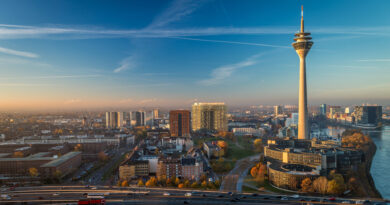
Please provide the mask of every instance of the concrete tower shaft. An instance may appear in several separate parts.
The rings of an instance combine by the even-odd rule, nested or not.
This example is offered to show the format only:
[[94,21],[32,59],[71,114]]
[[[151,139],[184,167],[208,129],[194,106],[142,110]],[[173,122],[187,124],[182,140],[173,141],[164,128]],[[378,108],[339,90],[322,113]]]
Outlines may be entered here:
[[294,38],[294,43],[292,44],[298,55],[300,60],[300,68],[299,91],[299,105],[298,109],[299,109],[298,132],[298,139],[309,139],[308,120],[307,96],[306,70],[306,57],[313,43],[311,40],[310,33],[305,32],[304,30],[303,7],[302,5],[301,29],[300,32],[295,34],[296,38]]

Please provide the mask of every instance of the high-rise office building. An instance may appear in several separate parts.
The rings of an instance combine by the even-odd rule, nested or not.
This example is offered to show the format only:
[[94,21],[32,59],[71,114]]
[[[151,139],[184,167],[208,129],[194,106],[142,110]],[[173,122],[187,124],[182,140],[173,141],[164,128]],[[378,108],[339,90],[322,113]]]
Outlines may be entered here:
[[146,124],[145,122],[146,112],[142,110],[140,111],[134,111],[130,112],[130,117],[131,125],[134,126],[145,126]]
[[274,114],[275,116],[279,115],[283,113],[282,106],[281,105],[278,105],[274,106]]
[[170,126],[170,130],[171,136],[180,136],[178,137],[185,136],[189,136],[190,134],[190,111],[188,110],[171,110],[169,114]]
[[111,129],[117,129],[122,127],[123,125],[123,112],[106,112],[106,128]]
[[159,109],[153,109],[152,113],[153,111],[153,118],[155,119],[159,119]]
[[195,131],[201,129],[205,129],[221,131],[227,131],[227,118],[226,114],[227,110],[225,103],[194,103],[192,106],[192,129]]
[[299,112],[298,133],[298,139],[309,139],[308,120],[307,94],[306,75],[306,57],[313,44],[311,40],[310,33],[304,31],[303,7],[302,5],[301,23],[301,27],[300,32],[295,34],[296,38],[294,38],[294,43],[292,44],[298,55],[300,60],[300,68],[299,91]]
[[326,116],[327,110],[327,105],[325,104],[321,104],[320,107],[320,114],[324,116]]
[[354,110],[355,121],[357,126],[368,127],[379,127],[382,121],[382,106],[378,106],[374,105],[368,106],[362,105],[364,106],[356,106]]

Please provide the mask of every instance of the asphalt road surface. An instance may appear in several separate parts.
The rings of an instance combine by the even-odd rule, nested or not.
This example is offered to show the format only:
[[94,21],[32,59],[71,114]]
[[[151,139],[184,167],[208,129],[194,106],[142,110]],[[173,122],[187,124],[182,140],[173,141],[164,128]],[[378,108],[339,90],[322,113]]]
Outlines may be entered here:
[[[325,197],[299,196],[288,196],[265,194],[259,194],[243,193],[241,194],[216,191],[185,190],[165,188],[148,188],[126,187],[126,188],[102,186],[98,187],[94,186],[90,187],[80,186],[41,186],[37,187],[19,187],[12,191],[8,190],[2,192],[2,195],[8,195],[12,199],[0,201],[0,204],[76,204],[79,199],[85,198],[85,194],[100,194],[104,195],[108,204],[339,204],[343,202],[355,203],[356,199],[346,199],[338,198],[332,201]],[[387,204],[382,200],[374,200],[371,204]],[[186,193],[191,193],[191,196],[186,196]]]

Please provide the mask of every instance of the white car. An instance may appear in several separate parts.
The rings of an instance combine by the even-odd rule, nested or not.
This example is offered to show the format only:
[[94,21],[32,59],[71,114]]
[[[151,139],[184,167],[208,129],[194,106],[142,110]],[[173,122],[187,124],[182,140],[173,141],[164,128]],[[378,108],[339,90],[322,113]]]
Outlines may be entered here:
[[1,199],[6,200],[11,200],[12,199],[9,195],[3,194],[1,195]]
[[296,199],[300,197],[299,195],[295,194],[296,195],[292,195],[291,197]]
[[285,196],[280,199],[282,200],[288,200],[288,197]]
[[90,189],[94,190],[97,190],[97,187],[93,187]]
[[170,193],[166,192],[164,192],[163,195],[166,196],[170,196]]
[[188,192],[189,193],[185,193],[186,198],[187,197],[191,197],[192,195],[192,193]]
[[57,193],[55,193],[51,196],[59,196],[61,194]]

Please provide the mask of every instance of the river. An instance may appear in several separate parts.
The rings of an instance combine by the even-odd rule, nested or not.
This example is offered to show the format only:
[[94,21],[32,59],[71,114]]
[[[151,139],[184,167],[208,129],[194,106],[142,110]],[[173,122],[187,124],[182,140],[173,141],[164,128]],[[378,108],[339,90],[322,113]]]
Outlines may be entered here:
[[[390,176],[389,172],[390,168],[390,126],[385,126],[380,130],[367,130],[363,132],[369,135],[377,146],[377,150],[372,163],[371,170],[371,174],[374,180],[376,188],[381,194],[383,198],[390,199]],[[346,129],[338,127],[329,127],[323,131],[327,132],[331,136],[336,136],[341,133]]]

